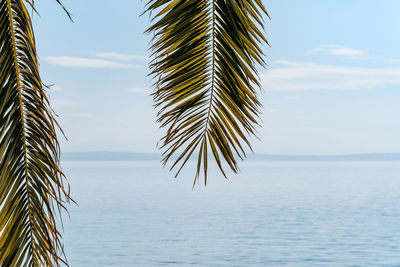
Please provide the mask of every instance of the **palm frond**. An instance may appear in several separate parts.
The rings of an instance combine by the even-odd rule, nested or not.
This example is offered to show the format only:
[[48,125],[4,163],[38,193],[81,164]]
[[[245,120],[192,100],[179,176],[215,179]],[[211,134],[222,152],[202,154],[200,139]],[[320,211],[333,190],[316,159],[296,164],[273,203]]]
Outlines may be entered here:
[[62,3],[60,0],[56,0],[56,1],[61,7],[67,15],[72,22],[73,22],[72,16],[71,14],[67,9]]
[[40,78],[33,31],[29,14],[25,6],[24,0],[0,0],[0,266],[59,266],[65,263],[61,235],[57,229],[56,220],[58,212],[65,209],[64,205],[70,200],[66,182],[59,164],[59,146],[56,134],[57,123],[54,118]]
[[171,170],[178,166],[177,175],[192,156],[197,154],[197,166],[195,183],[203,169],[206,184],[207,180],[208,150],[212,153],[221,171],[225,176],[224,165],[228,165],[235,173],[238,171],[237,158],[243,159],[246,155],[245,147],[251,148],[249,137],[255,135],[261,105],[257,97],[257,90],[260,85],[256,65],[264,65],[261,43],[268,43],[263,32],[263,18],[268,15],[261,0],[149,0],[146,11],[151,13],[153,24],[147,31],[154,34],[152,49],[151,75],[155,78],[155,89],[154,95],[155,107],[159,110],[158,120],[162,128],[166,128],[166,135],[162,138],[160,147],[164,152],[163,164],[165,164],[176,155]]
[[[55,0],[64,11],[72,22],[73,22],[72,16],[70,12],[67,9],[62,3],[60,0]],[[39,14],[35,7],[35,0],[24,0],[32,9],[34,11],[38,14]]]

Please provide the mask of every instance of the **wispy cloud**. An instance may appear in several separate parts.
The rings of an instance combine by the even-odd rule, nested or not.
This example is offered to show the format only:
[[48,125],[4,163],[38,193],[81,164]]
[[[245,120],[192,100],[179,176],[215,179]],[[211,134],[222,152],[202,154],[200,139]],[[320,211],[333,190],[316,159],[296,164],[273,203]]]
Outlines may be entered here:
[[110,68],[114,69],[129,68],[143,68],[143,66],[139,65],[121,63],[108,60],[88,58],[78,57],[72,57],[56,56],[54,57],[43,57],[43,60],[53,65],[67,67],[93,68]]
[[391,84],[400,84],[400,68],[369,68],[342,66],[327,65],[314,63],[285,61],[276,61],[279,66],[266,72],[261,75],[262,85],[268,91],[290,91],[313,90],[355,90],[376,88]]
[[390,63],[400,63],[400,58],[392,58],[390,59],[385,60]]
[[365,50],[355,49],[337,45],[331,44],[329,45],[324,45],[317,48],[312,49],[306,52],[308,54],[325,53],[330,55],[337,56],[349,59],[362,58],[367,56],[368,55],[366,51]]
[[125,61],[140,60],[144,61],[145,60],[149,60],[149,57],[141,55],[128,54],[118,53],[95,53],[95,56],[99,58],[110,59],[110,60]]
[[272,107],[266,106],[264,106],[263,109],[263,111],[268,112],[274,113],[278,111],[278,110]]
[[95,118],[96,116],[92,114],[88,113],[76,113],[72,114],[73,117],[80,118]]
[[74,108],[79,107],[86,106],[89,104],[85,103],[71,100],[59,99],[55,99],[51,101],[51,106],[54,108]]
[[51,92],[63,92],[64,90],[64,88],[58,85],[51,85],[48,90]]
[[148,89],[142,88],[128,88],[127,91],[132,93],[147,94],[147,95],[151,93]]

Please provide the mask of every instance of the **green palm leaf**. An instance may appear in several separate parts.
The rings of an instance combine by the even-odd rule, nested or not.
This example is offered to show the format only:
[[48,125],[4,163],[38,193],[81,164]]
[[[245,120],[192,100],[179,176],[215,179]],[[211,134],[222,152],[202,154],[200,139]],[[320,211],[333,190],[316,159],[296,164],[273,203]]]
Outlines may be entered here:
[[237,158],[243,159],[246,155],[245,147],[251,148],[249,137],[254,136],[261,105],[257,97],[257,89],[260,85],[256,65],[264,65],[263,56],[260,44],[267,41],[262,31],[263,25],[263,17],[268,15],[261,0],[150,0],[146,11],[156,14],[152,17],[153,25],[146,31],[154,34],[152,49],[154,58],[151,63],[151,75],[156,79],[154,97],[155,105],[158,110],[158,122],[167,129],[160,146],[164,153],[163,163],[165,164],[176,154],[171,170],[178,165],[177,176],[190,157],[197,154],[197,166],[195,182],[198,181],[202,168],[207,183],[208,150],[211,152],[225,177],[224,165],[228,165],[235,173],[238,171]]
[[70,199],[66,189],[64,176],[59,165],[59,146],[56,134],[57,125],[45,94],[39,74],[37,57],[31,20],[23,0],[0,0],[0,266],[58,266],[65,262],[60,234],[56,226],[56,216]]

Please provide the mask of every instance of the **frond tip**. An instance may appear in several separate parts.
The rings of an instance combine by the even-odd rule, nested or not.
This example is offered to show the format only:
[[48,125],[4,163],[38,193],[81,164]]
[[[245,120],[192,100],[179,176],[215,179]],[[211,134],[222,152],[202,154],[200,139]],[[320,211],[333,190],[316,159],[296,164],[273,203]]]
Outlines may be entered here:
[[60,234],[56,226],[56,213],[61,211],[70,199],[65,179],[59,165],[59,147],[55,129],[57,125],[45,94],[39,74],[39,69],[31,20],[23,0],[0,0],[0,266],[59,266],[65,262]]
[[264,16],[268,16],[261,0],[149,0],[147,11],[156,14],[152,17],[153,25],[146,31],[154,34],[152,49],[154,58],[151,63],[151,74],[155,79],[155,91],[153,95],[156,107],[159,111],[158,120],[162,127],[167,129],[160,148],[164,151],[163,163],[166,164],[174,155],[178,155],[171,168],[178,166],[177,176],[192,154],[197,154],[197,166],[195,183],[203,169],[206,185],[207,179],[208,151],[211,151],[219,168],[226,178],[224,164],[228,165],[236,174],[238,170],[237,157],[241,159],[246,156],[245,147],[252,148],[248,138],[254,135],[261,106],[257,96],[257,89],[260,85],[256,65],[264,65],[261,43],[268,43],[262,31]]

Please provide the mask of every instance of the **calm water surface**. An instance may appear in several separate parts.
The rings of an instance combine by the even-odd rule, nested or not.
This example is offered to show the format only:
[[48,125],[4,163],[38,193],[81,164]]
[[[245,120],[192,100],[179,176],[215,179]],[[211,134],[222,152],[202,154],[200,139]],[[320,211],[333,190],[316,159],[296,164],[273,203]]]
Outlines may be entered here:
[[400,162],[318,162],[293,162],[279,163],[249,162],[242,164],[242,173],[225,181],[213,167],[206,189],[201,183],[192,191],[192,175],[183,175],[176,179],[156,162],[64,162],[64,169],[71,183],[73,198],[80,204],[70,208],[71,220],[65,219],[64,241],[68,258],[71,266],[214,266],[400,266]]

